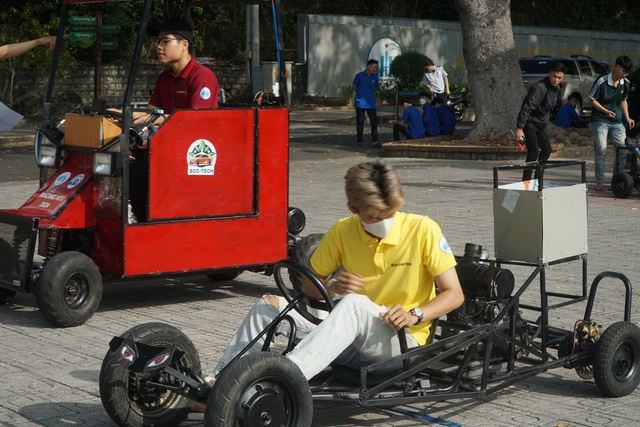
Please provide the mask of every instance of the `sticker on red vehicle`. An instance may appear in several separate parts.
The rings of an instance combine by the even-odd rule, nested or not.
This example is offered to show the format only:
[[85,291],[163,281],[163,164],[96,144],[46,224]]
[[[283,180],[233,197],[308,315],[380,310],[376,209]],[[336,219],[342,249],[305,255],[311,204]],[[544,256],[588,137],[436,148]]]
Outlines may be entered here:
[[71,180],[67,186],[68,189],[71,189],[75,187],[79,184],[81,183],[85,176],[84,174],[79,174],[74,177]]
[[215,147],[210,141],[203,139],[199,139],[192,143],[188,150],[186,158],[187,158],[188,175],[214,175],[215,164],[217,159],[217,155]]
[[54,186],[58,186],[63,184],[64,183],[70,178],[71,174],[70,172],[64,172],[58,176],[54,182]]

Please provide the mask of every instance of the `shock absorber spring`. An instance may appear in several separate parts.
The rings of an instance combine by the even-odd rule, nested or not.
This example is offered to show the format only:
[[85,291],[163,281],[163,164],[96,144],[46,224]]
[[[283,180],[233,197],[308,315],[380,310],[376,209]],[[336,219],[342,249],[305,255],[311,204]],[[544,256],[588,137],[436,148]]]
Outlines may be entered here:
[[54,229],[49,230],[46,240],[45,256],[47,259],[52,257],[56,254],[58,238],[58,231]]

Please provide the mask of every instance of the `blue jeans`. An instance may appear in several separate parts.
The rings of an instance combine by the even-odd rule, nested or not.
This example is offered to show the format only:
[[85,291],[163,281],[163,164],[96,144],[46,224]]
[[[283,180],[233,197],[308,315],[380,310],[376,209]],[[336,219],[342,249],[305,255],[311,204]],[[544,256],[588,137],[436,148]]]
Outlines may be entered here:
[[[593,122],[590,124],[594,141],[595,163],[595,179],[596,183],[604,183],[605,179],[605,163],[608,137],[610,137],[615,148],[620,147],[625,148],[625,129],[622,123],[613,124],[600,122]],[[626,163],[627,150],[617,150],[618,152],[616,164],[614,166],[614,174],[623,171]]]

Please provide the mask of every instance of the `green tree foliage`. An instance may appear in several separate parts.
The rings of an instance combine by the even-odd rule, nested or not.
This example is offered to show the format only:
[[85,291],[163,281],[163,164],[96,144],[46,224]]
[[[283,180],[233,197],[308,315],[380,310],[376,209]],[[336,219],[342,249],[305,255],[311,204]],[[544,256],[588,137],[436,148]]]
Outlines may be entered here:
[[[512,24],[600,30],[637,32],[640,15],[640,3],[623,0],[568,0],[561,2],[554,0],[520,0],[511,2]],[[283,41],[285,48],[294,50],[297,46],[297,22],[299,14],[325,14],[396,17],[420,19],[458,20],[458,14],[453,2],[446,0],[400,0],[391,2],[387,0],[355,0],[348,2],[329,0],[281,0],[282,12]],[[211,57],[219,61],[240,63],[244,61],[245,41],[246,6],[222,5],[211,7],[195,7],[191,12],[194,23],[196,52],[200,56]],[[2,0],[0,7],[0,44],[27,40],[56,32],[61,0]],[[70,14],[91,15],[102,12],[105,24],[119,24],[123,29],[118,33],[107,38],[118,43],[118,50],[103,50],[103,64],[129,60],[134,46],[130,41],[136,39],[144,0],[125,1],[74,5]],[[7,86],[7,67],[33,69],[37,74],[45,74],[51,55],[46,49],[37,49],[17,60],[0,65],[0,97]],[[275,45],[271,9],[260,7],[261,60],[275,60]],[[151,21],[161,21],[169,17],[183,15],[185,0],[155,0]],[[91,61],[94,54],[93,43],[74,43],[65,52],[64,63],[67,68],[79,62]],[[143,59],[155,61],[153,42],[150,37],[145,43]]]
[[391,64],[390,73],[396,77],[397,87],[399,91],[416,91],[421,83],[423,74],[423,63],[428,58],[424,55],[414,51],[406,51],[396,57]]
[[565,0],[561,2],[554,0],[520,0],[511,2],[512,21],[514,25],[569,28],[577,29],[637,33],[640,16],[640,2],[624,0]]

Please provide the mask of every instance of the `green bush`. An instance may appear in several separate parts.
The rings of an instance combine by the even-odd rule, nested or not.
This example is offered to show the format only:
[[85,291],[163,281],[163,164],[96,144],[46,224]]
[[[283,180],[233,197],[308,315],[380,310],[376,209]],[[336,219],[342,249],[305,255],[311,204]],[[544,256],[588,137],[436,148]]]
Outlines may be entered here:
[[419,91],[418,88],[422,83],[423,69],[423,62],[429,58],[424,55],[414,51],[406,51],[395,58],[391,64],[390,71],[391,74],[396,77],[397,85],[398,90],[402,92],[410,91],[409,92]]

